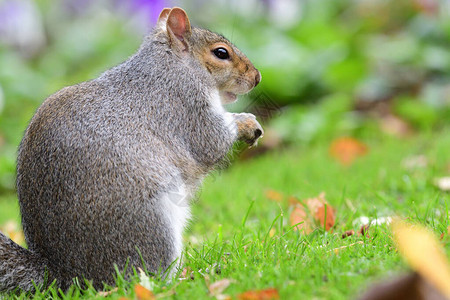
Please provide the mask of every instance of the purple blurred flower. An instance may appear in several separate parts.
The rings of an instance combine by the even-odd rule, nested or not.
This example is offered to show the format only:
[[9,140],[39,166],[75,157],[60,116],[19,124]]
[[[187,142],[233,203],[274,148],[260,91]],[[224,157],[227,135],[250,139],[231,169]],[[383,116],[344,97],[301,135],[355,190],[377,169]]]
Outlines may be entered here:
[[33,1],[8,0],[0,2],[0,42],[15,48],[23,55],[28,57],[32,56],[40,50],[45,45],[45,38],[42,20],[40,13]]
[[139,12],[143,12],[147,19],[150,24],[156,24],[159,14],[164,7],[166,7],[170,6],[168,2],[170,1],[162,0],[132,0],[132,9],[135,11]]
[[164,7],[171,7],[171,1],[165,0],[114,0],[115,4],[115,7],[125,9],[129,13],[141,19],[145,26],[149,27],[154,25],[157,21],[159,14]]
[[18,18],[17,17],[21,15],[22,8],[20,4],[21,3],[19,3],[15,1],[6,1],[1,3],[0,4],[0,35],[5,33],[4,32],[10,23],[14,22],[14,20]]
[[164,7],[171,7],[171,1],[167,0],[104,0],[100,1],[88,0],[64,0],[63,4],[64,10],[75,16],[85,14],[92,8],[96,9],[103,8],[110,8],[117,13],[124,13],[132,18],[137,17],[144,27],[149,27],[155,25],[160,12]]

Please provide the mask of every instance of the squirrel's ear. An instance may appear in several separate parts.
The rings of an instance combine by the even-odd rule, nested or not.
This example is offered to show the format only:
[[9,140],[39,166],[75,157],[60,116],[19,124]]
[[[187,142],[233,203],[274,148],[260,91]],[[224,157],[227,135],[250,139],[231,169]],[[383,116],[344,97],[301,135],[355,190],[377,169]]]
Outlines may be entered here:
[[167,18],[166,28],[172,44],[172,48],[180,52],[184,52],[189,51],[189,47],[186,39],[190,37],[191,33],[191,28],[189,20],[187,15],[185,11],[179,7],[175,7],[171,9]]
[[170,8],[163,8],[163,9],[160,14],[158,18],[157,24],[160,25],[161,25],[166,22],[169,14],[171,10]]

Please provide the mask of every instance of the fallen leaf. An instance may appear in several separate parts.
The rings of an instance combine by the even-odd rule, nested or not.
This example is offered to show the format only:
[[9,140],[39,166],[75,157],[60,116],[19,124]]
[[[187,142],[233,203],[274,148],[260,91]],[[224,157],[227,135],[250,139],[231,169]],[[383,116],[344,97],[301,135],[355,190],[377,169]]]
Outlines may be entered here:
[[273,190],[269,189],[271,190],[266,190],[265,195],[268,199],[273,201],[280,202],[283,200],[284,196],[280,192]]
[[363,143],[354,138],[348,137],[342,137],[337,139],[336,139],[331,143],[329,151],[331,156],[343,165],[348,166],[352,164],[356,158],[365,155],[368,151],[368,147]]
[[355,231],[353,230],[349,230],[345,231],[342,235],[342,238],[345,238],[351,236],[355,234]]
[[306,205],[313,216],[314,215],[315,215],[319,208],[323,206],[324,202],[324,194],[322,193],[318,196],[314,198],[310,198],[305,200]]
[[[359,237],[361,235],[364,236],[369,237],[368,232],[368,230],[370,226],[370,224],[365,224],[367,225],[362,225],[358,231],[357,233]],[[351,236],[355,234],[355,231],[353,230],[347,230],[340,236],[343,238],[347,238],[345,237]]]
[[392,227],[397,247],[410,266],[426,280],[441,292],[445,296],[450,298],[450,267],[445,254],[439,242],[430,231],[420,226],[415,226],[399,221],[393,223]]
[[291,226],[297,225],[296,226],[293,230],[298,230],[304,232],[302,233],[308,234],[312,232],[312,225],[310,220],[305,210],[304,206],[300,204],[296,204],[293,209],[290,216],[290,222]]
[[232,282],[230,279],[223,279],[209,285],[208,288],[209,291],[211,296],[217,297],[218,296],[223,296],[219,298],[224,298],[222,297],[226,295],[221,295],[223,292]]
[[238,299],[241,300],[275,300],[280,299],[279,293],[277,289],[273,288],[268,288],[270,289],[251,291],[247,291],[243,293],[238,295]]
[[438,188],[443,191],[449,192],[450,190],[450,177],[440,177],[442,178],[437,178],[435,181],[435,183]]
[[314,223],[317,223],[321,227],[328,231],[335,225],[335,209],[326,201],[324,191],[317,196],[317,197],[304,200],[305,205],[300,202],[294,203],[292,211],[290,217],[290,222],[291,226],[298,224],[295,228],[295,230],[303,230],[304,234],[309,234],[315,228]]
[[139,284],[136,284],[134,287],[135,292],[137,300],[155,300],[156,298],[153,293],[153,292],[149,290],[143,286]]
[[365,224],[367,225],[362,225],[359,231],[358,230],[358,235],[360,235],[368,237],[369,235],[368,236],[368,231],[370,227],[370,224]]
[[314,215],[316,221],[320,223],[322,227],[325,227],[325,230],[328,231],[335,225],[335,217],[333,209],[330,205],[326,204],[323,204],[323,205],[319,207]]
[[335,225],[335,211],[333,207],[329,205],[325,198],[325,192],[321,192],[316,198],[311,198],[306,200],[306,204],[313,217],[316,222],[320,224],[321,227],[328,231]]

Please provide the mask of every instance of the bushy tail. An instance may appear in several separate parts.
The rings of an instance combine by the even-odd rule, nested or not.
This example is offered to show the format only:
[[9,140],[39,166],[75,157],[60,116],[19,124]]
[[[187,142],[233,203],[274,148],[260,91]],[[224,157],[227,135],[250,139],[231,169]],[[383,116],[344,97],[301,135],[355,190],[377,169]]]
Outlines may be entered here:
[[0,292],[12,291],[19,288],[25,291],[30,291],[34,289],[33,281],[37,285],[44,283],[47,275],[48,275],[46,267],[48,265],[45,259],[15,243],[0,232]]

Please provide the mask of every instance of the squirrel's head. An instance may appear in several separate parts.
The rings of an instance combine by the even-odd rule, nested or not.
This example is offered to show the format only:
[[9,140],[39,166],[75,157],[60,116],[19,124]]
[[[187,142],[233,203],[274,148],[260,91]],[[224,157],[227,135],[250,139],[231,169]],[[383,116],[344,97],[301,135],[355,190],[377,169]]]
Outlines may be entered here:
[[167,8],[163,9],[159,17],[157,26],[163,33],[167,35],[172,51],[181,58],[190,56],[200,63],[213,78],[221,97],[223,103],[230,103],[236,100],[238,94],[245,94],[254,88],[261,80],[261,75],[246,56],[229,41],[224,37],[205,29],[191,27],[190,22],[186,13],[183,9],[176,7],[171,9]]

